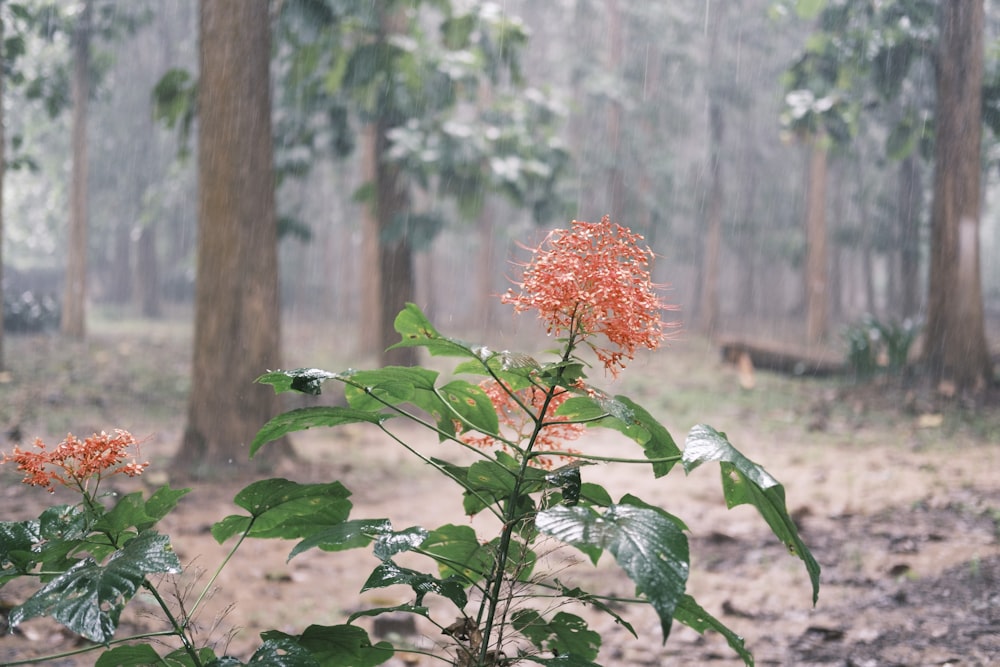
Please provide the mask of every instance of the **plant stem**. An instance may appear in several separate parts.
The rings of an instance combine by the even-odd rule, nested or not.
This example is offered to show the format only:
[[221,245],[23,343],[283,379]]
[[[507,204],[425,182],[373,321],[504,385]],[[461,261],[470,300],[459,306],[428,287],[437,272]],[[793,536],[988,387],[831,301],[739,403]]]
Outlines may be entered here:
[[135,635],[109,641],[107,644],[96,644],[56,654],[52,654],[38,658],[34,658],[3,663],[4,667],[13,667],[23,665],[36,664],[43,661],[48,662],[63,658],[70,657],[101,649],[105,649],[113,645],[149,638],[167,636],[172,636],[176,632],[172,630],[166,630]]
[[143,585],[154,597],[166,616],[168,621],[173,628],[172,634],[176,635],[182,643],[185,651],[189,656],[196,667],[202,667],[202,664],[194,647],[190,639],[186,633],[186,627],[177,621],[165,601],[154,586],[147,579],[143,581]]
[[[487,603],[487,614],[482,633],[482,644],[480,648],[479,665],[484,665],[489,651],[493,627],[496,619],[496,612],[499,605],[512,535],[519,519],[516,515],[521,488],[532,457],[532,450],[542,429],[546,426],[545,417],[559,383],[555,382],[548,387],[537,417],[533,417],[535,425],[522,458],[519,470],[505,508],[503,528],[491,582],[492,586]],[[566,363],[571,357],[575,344],[575,335],[572,327],[562,359],[562,363]],[[556,379],[562,378],[562,371],[561,367]],[[498,649],[500,641],[498,637]]]

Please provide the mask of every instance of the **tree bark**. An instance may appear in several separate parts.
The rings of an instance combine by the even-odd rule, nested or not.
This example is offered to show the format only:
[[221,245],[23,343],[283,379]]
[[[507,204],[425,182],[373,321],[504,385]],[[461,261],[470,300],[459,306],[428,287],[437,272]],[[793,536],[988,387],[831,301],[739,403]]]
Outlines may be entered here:
[[[361,265],[364,269],[361,281],[359,353],[365,356],[380,356],[382,352],[381,320],[382,316],[379,299],[381,294],[381,277],[379,267],[379,225],[374,199],[363,208],[362,231]],[[361,167],[364,179],[374,187],[376,181],[377,145],[376,139],[377,127],[376,123],[368,123],[362,132],[362,142]]]
[[380,331],[380,365],[391,365],[411,366],[417,364],[417,349],[411,347],[387,349],[401,340],[393,325],[396,315],[405,307],[406,303],[414,301],[414,278],[413,251],[406,231],[399,229],[399,216],[407,215],[408,197],[398,167],[382,159],[389,147],[387,135],[389,127],[383,119],[376,122],[375,153],[375,204],[378,229]]
[[[409,366],[417,364],[417,348],[387,349],[401,340],[393,327],[395,318],[407,303],[415,300],[413,251],[406,227],[399,219],[409,213],[410,204],[405,182],[398,166],[384,159],[390,146],[388,134],[392,128],[391,119],[382,115],[374,121],[371,158],[374,175],[374,203],[378,252],[379,364]],[[397,9],[391,9],[385,1],[380,6],[380,25],[379,40],[387,40],[391,35],[402,32],[405,15]]]
[[[197,477],[235,474],[248,467],[248,446],[263,423],[279,411],[278,399],[269,387],[254,384],[254,379],[267,370],[279,367],[280,336],[277,267],[277,230],[275,208],[269,75],[270,53],[270,27],[267,1],[202,0],[200,6],[199,53],[200,58],[198,170],[199,174],[198,244],[193,371],[186,429],[175,463],[181,472]],[[287,442],[269,444],[255,460],[259,469],[291,451]]]
[[90,82],[89,59],[89,47],[92,11],[92,0],[86,0],[74,30],[73,38],[72,123],[72,170],[65,284],[61,317],[61,331],[64,336],[74,339],[84,339],[86,332],[87,260],[88,171],[87,158],[87,125]]
[[700,312],[702,331],[707,334],[712,334],[718,325],[719,311],[719,274],[721,246],[723,201],[724,197],[721,152],[724,128],[724,121],[721,108],[716,100],[710,98],[709,103],[710,182],[706,212],[703,258],[703,283]]
[[139,229],[138,238],[136,242],[136,260],[135,273],[136,291],[141,314],[145,318],[156,319],[162,317],[161,290],[158,259],[156,249],[156,227],[152,224],[145,224]]
[[811,138],[806,210],[806,266],[805,270],[806,304],[806,338],[809,343],[819,342],[826,333],[828,324],[828,268],[826,206],[827,156],[826,136],[821,132]]
[[983,76],[983,0],[942,3],[940,7],[940,44],[936,69],[935,162],[927,320],[924,359],[933,378],[961,391],[982,389],[991,379],[992,374],[985,333],[979,254],[981,141],[981,91]]
[[898,219],[900,284],[900,314],[903,319],[917,317],[920,307],[920,247],[919,243],[920,229],[920,213],[922,206],[922,194],[919,157],[912,154],[901,160],[899,167]]
[[[627,195],[623,162],[625,158],[622,137],[622,119],[624,115],[622,101],[610,98],[607,111],[608,151],[610,158],[607,173],[607,186],[608,208],[607,212],[614,221],[629,227],[629,222],[623,218],[628,214],[626,207]],[[617,0],[604,0],[607,11],[609,39],[607,68],[610,76],[617,80],[621,75],[621,66],[624,43],[623,21]]]
[[[4,91],[4,79],[3,74],[7,65],[3,57],[4,52],[0,51],[0,372],[6,370],[5,358],[5,334],[3,318],[3,300],[4,293],[2,288],[4,271],[4,256],[3,249],[4,227],[3,198],[3,187],[6,171],[6,150],[3,107]],[[4,36],[4,26],[2,18],[2,12],[4,0],[0,0],[0,44],[3,44]]]

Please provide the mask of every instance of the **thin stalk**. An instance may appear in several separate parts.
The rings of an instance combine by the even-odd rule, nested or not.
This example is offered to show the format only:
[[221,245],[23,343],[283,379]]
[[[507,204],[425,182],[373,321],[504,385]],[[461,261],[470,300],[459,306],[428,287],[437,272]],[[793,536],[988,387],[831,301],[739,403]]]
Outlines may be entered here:
[[[542,429],[546,424],[544,417],[559,385],[554,384],[547,388],[544,400],[538,412],[538,416],[534,417],[535,425],[522,458],[520,468],[507,502],[497,557],[492,576],[492,589],[487,601],[487,614],[482,633],[483,641],[480,649],[479,664],[484,665],[490,647],[493,628],[496,618],[496,612],[500,602],[508,551],[516,524],[517,501],[530,463],[532,450]],[[562,357],[562,363],[568,362],[575,346],[575,327],[571,327],[567,345]]]
[[24,665],[37,664],[43,661],[47,662],[82,654],[101,649],[105,649],[113,645],[125,643],[148,638],[170,636],[176,635],[174,630],[166,630],[164,631],[150,632],[117,639],[110,640],[107,644],[95,644],[55,654],[51,654],[43,657],[7,662],[3,663],[4,667],[12,667]]
[[173,628],[173,634],[179,638],[183,645],[184,650],[189,656],[196,667],[202,667],[202,663],[190,639],[186,633],[186,627],[176,620],[165,601],[154,586],[147,579],[143,581],[143,587],[147,589],[154,597],[166,616],[168,621]]
[[531,452],[525,456],[532,458],[544,456],[560,456],[569,458],[607,462],[634,463],[652,463],[677,462],[682,459],[682,455],[674,455],[663,457],[645,458],[641,459],[621,457],[600,456],[573,451],[553,450]]
[[224,568],[226,566],[242,543],[247,537],[256,519],[251,517],[251,521],[236,543],[228,553],[212,575],[199,595],[187,616],[190,618],[194,616],[198,608],[205,598]]

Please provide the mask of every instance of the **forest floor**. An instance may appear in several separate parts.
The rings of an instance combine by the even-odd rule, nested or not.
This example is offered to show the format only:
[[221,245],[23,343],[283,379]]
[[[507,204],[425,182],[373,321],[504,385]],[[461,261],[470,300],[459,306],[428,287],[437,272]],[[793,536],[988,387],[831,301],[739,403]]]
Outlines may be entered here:
[[[686,478],[680,468],[661,480],[615,465],[587,467],[583,476],[604,485],[615,499],[627,492],[664,507],[689,525],[692,559],[688,590],[703,607],[743,636],[758,665],[1000,665],[1000,408],[994,395],[978,406],[942,399],[931,391],[888,382],[859,386],[842,379],[799,379],[757,372],[753,389],[741,388],[738,370],[721,362],[713,345],[693,336],[636,361],[612,390],[630,396],[663,422],[681,445],[688,428],[701,421],[728,433],[730,441],[784,484],[788,507],[823,570],[818,604],[813,608],[805,567],[784,550],[752,507],[725,508],[717,470],[707,464]],[[86,343],[66,344],[47,336],[8,339],[9,372],[0,377],[0,435],[29,443],[37,434],[54,443],[66,434],[122,427],[149,438],[142,451],[153,463],[143,480],[116,482],[116,490],[149,489],[170,481],[169,460],[181,432],[187,381],[189,332],[183,325],[126,326],[98,327]],[[198,616],[199,640],[246,660],[264,628],[296,633],[311,624],[340,624],[355,610],[413,601],[411,591],[393,588],[357,593],[377,562],[367,549],[327,554],[312,549],[287,562],[291,543],[251,539],[225,568]],[[397,529],[409,526],[470,525],[486,535],[490,521],[461,515],[461,493],[377,431],[352,426],[333,431],[310,431],[294,439],[299,461],[274,472],[306,483],[339,480],[353,492],[352,517],[387,517]],[[587,617],[603,639],[598,663],[607,666],[742,664],[718,634],[700,635],[676,623],[666,644],[649,608],[615,608],[639,634],[636,639],[611,618],[586,608],[569,610]],[[231,499],[245,482],[198,484],[161,525],[189,570],[165,588],[188,604],[232,545],[218,545],[208,532],[211,524],[238,510]],[[628,598],[635,591],[607,555],[596,567],[564,546],[545,556],[564,584]],[[0,619],[0,665],[81,646],[49,620],[28,621],[11,633]],[[50,501],[72,501],[21,485],[16,470],[0,468],[0,521],[32,518]],[[324,351],[321,335],[285,328],[290,348],[315,360],[292,358],[290,365],[316,365],[334,370],[350,365]],[[425,650],[444,644],[439,630],[420,620],[385,628],[358,621],[376,635],[392,631]],[[597,429],[575,445],[590,452],[617,455],[634,453],[634,442]],[[160,629],[149,600],[137,598],[123,616],[122,633]],[[463,454],[415,432],[407,436],[431,455],[463,461]],[[29,590],[15,583],[0,589],[0,611],[24,600]],[[96,653],[45,662],[50,665],[93,665]],[[450,623],[448,605],[430,595],[426,601]],[[446,664],[424,656],[394,665]]]

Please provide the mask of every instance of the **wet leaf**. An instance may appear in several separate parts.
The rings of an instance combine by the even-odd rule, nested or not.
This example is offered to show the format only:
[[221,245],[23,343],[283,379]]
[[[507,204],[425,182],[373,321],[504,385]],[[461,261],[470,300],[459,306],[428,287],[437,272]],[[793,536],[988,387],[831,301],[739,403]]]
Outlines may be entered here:
[[379,424],[390,417],[369,411],[336,406],[314,406],[290,411],[272,418],[259,430],[250,447],[250,457],[254,456],[261,446],[285,436],[290,433],[309,429],[315,427],[333,427],[351,423],[366,423]]
[[481,581],[493,567],[494,557],[492,551],[480,542],[474,529],[469,526],[448,524],[430,531],[420,548],[433,555],[437,561],[439,575],[443,577],[457,575],[469,582]]
[[642,446],[645,456],[650,460],[655,477],[659,478],[668,474],[680,457],[681,453],[669,432],[643,408],[625,396],[603,397],[576,396],[565,401],[555,413],[574,421],[587,421],[587,426],[611,428],[623,434]]
[[591,661],[597,657],[601,644],[601,638],[598,633],[590,630],[585,620],[575,615],[564,612],[557,613],[550,621],[546,621],[536,610],[515,610],[511,618],[514,628],[540,650],[552,653],[557,656],[562,655],[569,655]]
[[430,575],[406,568],[401,567],[390,561],[385,561],[376,567],[363,586],[360,592],[395,585],[409,585],[416,595],[415,605],[421,606],[424,596],[428,593],[433,593],[449,599],[461,610],[467,603],[467,597],[463,586],[457,577],[450,577],[446,579],[436,579]]
[[324,551],[332,552],[364,547],[371,543],[373,539],[382,539],[382,534],[391,532],[391,525],[388,519],[361,519],[343,521],[316,532],[299,542],[292,550],[288,556],[288,560],[311,548],[318,548]]
[[685,594],[679,601],[674,612],[674,618],[701,634],[706,630],[711,629],[720,633],[727,641],[729,645],[744,661],[747,667],[754,667],[754,658],[745,647],[743,638],[735,633],[717,619],[707,612],[689,595]]
[[689,556],[687,538],[675,522],[666,517],[659,511],[627,504],[609,506],[603,515],[590,508],[558,506],[538,513],[536,525],[540,531],[581,549],[596,562],[593,553],[599,555],[601,550],[608,550],[635,584],[638,590],[647,597],[659,616],[664,640],[668,637],[675,606],[684,592],[689,568]]
[[324,484],[302,484],[278,478],[259,481],[247,486],[236,495],[233,502],[250,512],[250,516],[231,515],[212,526],[212,535],[220,543],[248,529],[250,537],[291,539],[305,538],[347,519],[352,505],[348,499],[350,492],[339,482]]
[[426,317],[419,307],[412,303],[407,303],[405,307],[397,316],[394,322],[395,329],[403,339],[389,349],[405,347],[425,347],[432,356],[454,356],[479,358],[469,345],[458,340],[446,337],[439,333]]
[[180,572],[180,563],[170,544],[167,536],[147,531],[130,540],[122,549],[112,554],[105,565],[101,565],[91,558],[84,559],[50,581],[23,604],[11,610],[9,620],[12,628],[28,619],[43,616],[50,616],[74,632],[94,642],[106,643],[114,637],[122,609],[142,584],[149,573]]
[[281,393],[289,391],[296,391],[318,396],[321,392],[321,386],[326,380],[340,377],[340,374],[313,368],[299,368],[299,369],[272,371],[260,376],[256,379],[257,383],[271,385],[276,393]]
[[705,425],[696,425],[690,432],[687,438],[683,458],[683,465],[687,474],[707,461],[720,461],[724,494],[728,508],[744,504],[754,505],[775,534],[786,546],[792,554],[803,560],[812,583],[813,605],[818,601],[820,566],[799,536],[797,528],[788,513],[783,486],[762,467],[746,457],[732,446],[725,434]]
[[291,641],[308,650],[314,659],[324,667],[373,667],[381,664],[392,658],[393,650],[391,644],[384,642],[373,644],[364,629],[351,625],[323,626],[311,625],[300,635],[294,636],[276,631],[263,632],[260,636],[266,641]]

